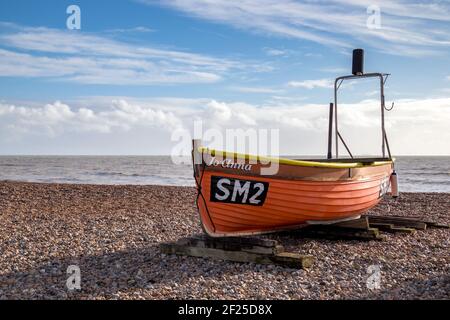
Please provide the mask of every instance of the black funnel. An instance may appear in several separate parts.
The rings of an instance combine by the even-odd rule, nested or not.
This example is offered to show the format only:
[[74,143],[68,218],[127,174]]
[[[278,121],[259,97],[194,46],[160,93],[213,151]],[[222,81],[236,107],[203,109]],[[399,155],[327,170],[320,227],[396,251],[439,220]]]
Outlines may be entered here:
[[364,73],[364,50],[362,49],[354,49],[353,52],[353,59],[352,74],[355,75],[363,75]]

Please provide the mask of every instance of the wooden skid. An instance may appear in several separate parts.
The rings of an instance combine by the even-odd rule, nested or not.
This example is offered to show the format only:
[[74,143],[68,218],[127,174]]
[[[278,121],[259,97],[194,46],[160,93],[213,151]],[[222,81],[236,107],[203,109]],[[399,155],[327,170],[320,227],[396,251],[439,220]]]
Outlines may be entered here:
[[441,224],[433,222],[426,222],[426,223],[428,227],[428,228],[445,229],[450,229],[450,225],[446,224]]
[[309,226],[295,233],[301,236],[312,238],[332,239],[333,240],[337,239],[356,240],[384,240],[384,238],[379,232],[378,228],[372,228],[362,229],[358,228],[342,227],[332,225],[330,226]]
[[333,226],[345,229],[346,228],[350,229],[367,230],[370,228],[369,221],[367,217],[363,216],[361,218],[347,221],[340,222],[332,225],[330,226]]
[[365,217],[360,217],[362,218],[326,225],[311,225],[309,226],[294,232],[296,235],[312,238],[334,239],[357,240],[382,240],[385,238],[380,235],[378,228],[370,228],[368,219]]
[[335,239],[375,240],[381,240],[386,239],[379,232],[396,233],[404,233],[411,234],[419,230],[424,230],[432,228],[449,228],[449,225],[440,224],[433,222],[421,220],[420,218],[410,217],[388,216],[379,216],[365,215],[358,219],[327,225],[312,225],[300,230],[289,233],[291,235],[297,235],[316,238]]
[[[310,268],[315,260],[312,256],[295,253],[285,252],[283,247],[275,240],[246,237],[232,237],[214,238],[204,235],[181,239],[177,242],[160,244],[160,249],[162,253],[223,260],[246,263],[271,264],[300,269]],[[413,233],[417,230],[425,230],[429,228],[448,228],[450,226],[422,220],[418,218],[387,216],[378,216],[366,215],[359,219],[328,225],[312,225],[298,230],[284,231],[291,236],[295,236],[334,239],[369,240],[384,240],[384,236],[380,235],[380,231],[392,233]]]
[[450,228],[450,225],[441,224],[434,222],[423,220],[417,217],[388,216],[379,216],[367,215],[363,217],[368,219],[370,226],[378,224],[392,224],[396,228],[408,228],[418,230],[424,230],[432,228],[442,228],[446,229]]
[[178,241],[178,244],[186,246],[214,249],[229,251],[241,251],[260,254],[277,254],[283,252],[284,248],[276,241],[267,239],[244,237],[241,238],[237,237],[213,238],[202,235],[182,239]]
[[175,243],[165,243],[160,245],[161,252],[168,254],[172,254],[232,261],[236,262],[264,264],[273,264],[291,268],[302,269],[308,268],[312,266],[314,260],[312,256],[302,255],[295,253],[284,252],[284,249],[277,241],[257,238],[210,238],[206,236],[197,236],[195,237],[182,239]]
[[370,222],[371,225],[382,224],[392,224],[395,228],[395,226],[400,227],[410,228],[418,230],[426,230],[427,228],[427,223],[420,221],[421,220],[407,219],[403,218],[399,219],[395,217],[377,216],[366,216],[366,217]]
[[413,233],[417,230],[416,229],[403,227],[397,227],[393,224],[381,223],[371,223],[370,225],[380,230],[381,231],[392,233],[400,232],[407,233]]

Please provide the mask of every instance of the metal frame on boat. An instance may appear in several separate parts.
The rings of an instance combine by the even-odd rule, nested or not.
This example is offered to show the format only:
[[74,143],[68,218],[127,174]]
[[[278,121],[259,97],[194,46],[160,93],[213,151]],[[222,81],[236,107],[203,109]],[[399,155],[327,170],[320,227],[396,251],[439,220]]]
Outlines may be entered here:
[[333,115],[334,113],[335,137],[335,156],[337,160],[339,157],[339,140],[341,141],[352,159],[354,158],[350,150],[339,131],[338,126],[338,118],[337,114],[338,100],[338,91],[344,80],[371,78],[379,78],[380,82],[380,95],[381,117],[382,145],[382,158],[385,158],[386,154],[386,146],[388,153],[388,159],[392,159],[388,140],[385,128],[385,112],[386,108],[385,103],[384,86],[390,74],[376,73],[371,73],[367,74],[342,76],[335,79],[334,86],[334,105],[330,103],[330,116],[328,142],[328,159],[332,159],[332,137]]

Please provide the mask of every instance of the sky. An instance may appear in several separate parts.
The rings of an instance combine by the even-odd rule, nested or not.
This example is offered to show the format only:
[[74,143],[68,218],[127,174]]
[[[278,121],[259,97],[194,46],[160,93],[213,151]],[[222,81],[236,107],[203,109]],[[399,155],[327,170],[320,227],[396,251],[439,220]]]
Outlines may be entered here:
[[[395,101],[394,109],[386,114],[386,129],[394,155],[450,155],[450,1],[384,0],[333,0],[329,1],[257,0],[119,0],[115,1],[97,0],[82,1],[48,0],[36,1],[6,0],[0,2],[0,154],[63,155],[153,155],[172,154],[179,144],[188,145],[195,125],[202,121],[203,139],[208,141],[206,130],[213,129],[225,137],[228,129],[279,130],[279,153],[293,155],[326,155],[328,105],[333,99],[333,82],[336,77],[351,74],[351,53],[354,48],[365,48],[365,72],[391,73],[386,85],[386,103],[390,106]],[[339,130],[355,155],[379,155],[381,148],[379,94],[376,80],[347,81],[340,89]],[[79,29],[67,28],[74,23],[72,4],[80,9]],[[212,147],[223,147],[218,139],[204,142]]]

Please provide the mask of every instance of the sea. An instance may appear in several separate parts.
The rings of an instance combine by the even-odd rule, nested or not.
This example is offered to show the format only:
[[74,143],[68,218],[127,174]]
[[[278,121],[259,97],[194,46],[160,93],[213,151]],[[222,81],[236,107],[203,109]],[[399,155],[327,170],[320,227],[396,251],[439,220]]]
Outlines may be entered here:
[[[93,184],[134,185],[158,185],[181,186],[194,186],[192,167],[191,163],[175,164],[170,156],[0,156],[0,181],[16,181],[50,183]],[[450,157],[444,156],[439,157],[423,156],[407,156],[403,157],[396,157],[396,170],[398,174],[400,192],[441,192],[450,193]]]

